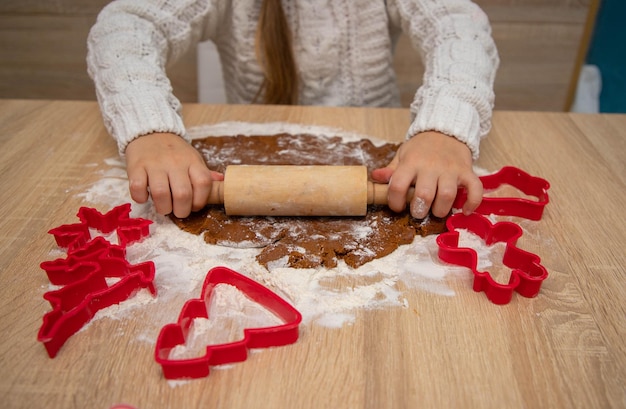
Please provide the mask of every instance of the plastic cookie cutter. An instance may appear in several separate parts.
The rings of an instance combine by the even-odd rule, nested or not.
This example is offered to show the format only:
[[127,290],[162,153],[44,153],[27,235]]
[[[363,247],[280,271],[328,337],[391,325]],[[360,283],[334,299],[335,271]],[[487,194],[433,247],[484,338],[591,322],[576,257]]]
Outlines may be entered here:
[[[51,303],[52,310],[45,315],[37,339],[43,343],[50,357],[54,358],[65,342],[94,316],[97,311],[123,301],[142,288],[146,288],[155,296],[157,291],[154,285],[155,268],[152,262],[131,265],[125,258],[125,249],[127,245],[141,239],[149,234],[150,220],[130,218],[130,203],[115,208],[105,214],[100,213],[94,209],[83,207],[78,212],[80,223],[63,225],[51,230],[58,245],[68,249],[66,258],[43,262],[40,266],[47,274],[51,283],[64,286],[59,289],[45,293],[43,297]],[[91,239],[92,228],[106,234],[116,231],[120,245],[113,245],[101,236]]]
[[[492,214],[522,217],[531,220],[540,220],[542,216],[544,208],[549,202],[548,190],[550,186],[549,182],[541,178],[533,176],[518,168],[510,166],[505,166],[495,173],[480,177],[483,187],[487,191],[494,190],[503,185],[509,185],[517,189],[527,195],[536,197],[538,200],[532,200],[520,197],[484,197],[481,203],[475,212],[486,215]],[[461,208],[467,199],[467,192],[461,188],[453,205],[454,208]]]
[[103,214],[92,208],[84,207],[80,208],[77,215],[81,223],[68,224],[60,226],[50,230],[49,233],[53,235],[59,247],[67,248],[69,252],[82,247],[92,239],[90,230],[94,229],[104,234],[109,234],[115,231],[117,235],[119,245],[124,248],[128,245],[141,239],[149,235],[149,228],[152,223],[150,220],[139,218],[130,218],[131,205],[128,203],[112,208],[108,213]]
[[111,244],[102,237],[100,236],[86,243],[84,246],[73,251],[65,258],[61,258],[51,261],[41,262],[40,267],[47,273],[50,283],[56,285],[66,285],[81,279],[94,270],[94,263],[97,263],[101,257],[125,259],[125,248],[120,246]]
[[[510,302],[514,291],[525,297],[531,298],[537,295],[543,282],[547,278],[548,273],[538,256],[516,247],[517,239],[522,236],[522,229],[517,224],[509,222],[500,222],[493,224],[484,216],[476,213],[467,216],[459,213],[449,217],[446,223],[449,232],[440,234],[435,241],[439,247],[438,254],[440,259],[445,262],[469,268],[474,274],[473,290],[477,292],[484,291],[488,299],[495,304],[506,304]],[[502,284],[495,281],[488,271],[478,271],[478,256],[475,250],[470,248],[459,247],[459,229],[466,229],[480,237],[488,245],[503,241],[506,244],[502,263],[512,270],[508,284]]]
[[[181,310],[177,323],[168,324],[162,328],[156,342],[155,353],[155,359],[162,367],[165,379],[197,378],[209,376],[210,366],[243,361],[247,358],[247,349],[252,348],[261,348],[288,345],[297,341],[299,334],[299,325],[302,319],[301,314],[292,306],[272,291],[253,280],[232,270],[225,267],[215,267],[208,272],[203,285],[201,298],[188,300]],[[215,286],[222,283],[229,284],[235,287],[252,300],[265,307],[283,321],[283,325],[261,328],[245,329],[243,340],[217,345],[210,345],[206,347],[206,353],[200,357],[188,359],[170,359],[170,353],[173,348],[179,345],[184,345],[194,318],[209,318],[208,306]]]
[[[156,289],[153,283],[155,272],[154,264],[150,262],[132,265],[122,258],[111,258],[103,255],[96,261],[84,262],[72,268],[68,268],[68,274],[77,273],[82,277],[64,286],[58,290],[50,291],[44,294],[44,299],[49,301],[53,309],[44,316],[42,325],[38,334],[38,340],[43,343],[50,357],[54,358],[65,342],[75,333],[94,317],[96,313],[102,309],[126,300],[141,288],[147,288],[152,294],[156,296]],[[120,278],[113,284],[109,285],[107,278]]]

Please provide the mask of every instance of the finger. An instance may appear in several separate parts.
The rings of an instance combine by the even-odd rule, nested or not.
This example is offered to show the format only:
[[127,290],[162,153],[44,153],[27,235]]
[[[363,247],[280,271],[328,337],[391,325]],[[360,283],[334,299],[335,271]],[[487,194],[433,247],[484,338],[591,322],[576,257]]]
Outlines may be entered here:
[[389,183],[393,174],[397,168],[399,162],[399,158],[397,152],[396,154],[386,167],[382,168],[374,169],[371,174],[373,180],[378,183]]
[[407,202],[407,194],[414,180],[413,174],[409,172],[396,171],[393,175],[389,182],[388,189],[388,205],[390,209],[396,212],[400,212],[405,209]]
[[171,191],[172,211],[176,217],[181,218],[188,217],[192,210],[193,188],[188,171],[180,171],[178,169],[169,173],[169,183]]
[[388,166],[388,167],[376,169],[372,171],[371,176],[374,182],[381,183],[389,183],[390,180],[394,170],[392,168]]
[[149,189],[157,214],[166,215],[172,212],[172,200],[169,180],[167,174],[164,172],[153,172],[148,177]]
[[468,215],[475,211],[478,207],[482,201],[483,197],[483,186],[481,181],[476,175],[472,173],[471,175],[465,178],[461,181],[461,185],[465,187],[467,191],[467,199],[463,206],[463,213]]
[[191,166],[189,170],[189,176],[192,188],[192,204],[191,211],[198,211],[204,207],[211,192],[213,178],[210,170],[203,165],[198,166]]
[[439,177],[437,184],[437,189],[435,198],[431,208],[432,214],[437,217],[445,217],[450,211],[458,191],[457,180],[456,176],[452,176],[445,174]]
[[129,189],[131,197],[135,202],[140,203],[145,203],[148,199],[149,195],[148,186],[148,177],[146,171],[141,167],[128,167],[127,171],[129,182]]
[[426,217],[434,199],[437,189],[437,176],[428,172],[422,172],[417,178],[415,185],[415,191],[414,196],[411,202],[411,215],[415,218],[422,219]]
[[210,171],[212,180],[215,181],[223,181],[224,179],[224,174],[214,171]]

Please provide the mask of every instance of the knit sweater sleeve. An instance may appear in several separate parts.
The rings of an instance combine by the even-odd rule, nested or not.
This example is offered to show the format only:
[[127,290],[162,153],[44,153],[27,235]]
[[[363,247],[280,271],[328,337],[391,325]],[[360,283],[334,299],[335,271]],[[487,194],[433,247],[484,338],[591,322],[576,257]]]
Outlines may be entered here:
[[388,0],[388,9],[392,24],[399,26],[409,36],[414,47],[421,52],[425,70],[422,86],[417,91],[411,107],[411,124],[407,133],[407,138],[424,131],[438,131],[455,137],[469,147],[475,160],[478,156],[480,141],[489,132],[494,101],[493,83],[499,62],[497,50],[491,35],[491,28],[487,17],[479,7],[468,0]]
[[171,132],[187,138],[181,115],[181,104],[172,92],[172,88],[165,71],[167,64],[174,61],[204,36],[211,35],[207,31],[215,17],[211,17],[211,13],[216,14],[211,0],[119,0],[109,4],[102,10],[89,34],[87,59],[88,73],[93,79],[105,126],[111,135],[116,139],[120,153],[123,154],[128,143],[139,136],[154,132]]

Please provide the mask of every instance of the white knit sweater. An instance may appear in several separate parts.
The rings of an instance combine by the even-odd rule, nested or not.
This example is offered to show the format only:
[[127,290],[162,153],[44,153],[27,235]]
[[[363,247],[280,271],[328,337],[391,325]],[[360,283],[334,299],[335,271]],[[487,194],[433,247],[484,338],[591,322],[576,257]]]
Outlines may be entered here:
[[[454,136],[468,145],[474,157],[478,157],[480,139],[488,133],[494,100],[493,83],[499,61],[488,20],[478,6],[467,0],[283,0],[283,5],[293,36],[294,52],[300,76],[299,103],[309,105],[362,106],[398,106],[399,98],[391,59],[396,39],[401,30],[408,34],[415,48],[419,50],[425,65],[424,79],[411,106],[412,121],[406,137],[422,131],[435,130]],[[227,98],[229,103],[251,103],[262,81],[262,71],[256,60],[254,42],[261,0],[116,0],[103,9],[89,35],[87,60],[89,73],[94,81],[105,124],[123,154],[127,144],[138,136],[154,132],[172,132],[187,138],[181,114],[181,105],[174,95],[164,68],[200,41],[212,40],[220,52]]]

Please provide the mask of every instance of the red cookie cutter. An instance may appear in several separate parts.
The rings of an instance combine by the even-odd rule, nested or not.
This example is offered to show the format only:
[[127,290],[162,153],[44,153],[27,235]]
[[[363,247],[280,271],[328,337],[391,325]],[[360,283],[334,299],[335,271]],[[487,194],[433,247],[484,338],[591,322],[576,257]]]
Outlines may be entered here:
[[127,203],[116,207],[104,214],[100,213],[96,209],[85,207],[80,208],[77,215],[81,223],[63,225],[50,230],[49,233],[53,235],[58,245],[71,251],[81,247],[91,240],[91,236],[90,229],[94,229],[104,234],[116,232],[120,246],[124,247],[149,235],[149,227],[153,221],[140,218],[130,218],[131,205]]
[[93,270],[93,263],[97,263],[101,257],[124,259],[126,254],[125,248],[120,246],[111,244],[102,237],[98,236],[81,247],[73,251],[65,258],[61,258],[51,261],[42,262],[40,266],[46,273],[51,284],[58,285],[66,285],[84,278],[87,274]]
[[[198,378],[208,376],[210,371],[210,366],[243,361],[247,358],[247,349],[252,348],[261,348],[288,345],[297,341],[299,334],[299,325],[302,319],[301,314],[288,303],[272,291],[251,279],[225,267],[215,267],[208,272],[203,285],[201,298],[188,300],[183,307],[179,316],[177,323],[168,324],[162,328],[156,342],[155,353],[155,359],[162,367],[165,379]],[[195,318],[209,318],[209,313],[207,304],[216,285],[222,283],[229,284],[234,286],[254,301],[262,305],[285,322],[285,324],[263,328],[245,329],[243,340],[217,345],[206,346],[206,353],[201,357],[177,360],[169,358],[170,352],[174,347],[185,344],[191,326]]]
[[[53,309],[44,316],[42,325],[38,334],[38,340],[44,344],[50,357],[54,358],[64,343],[75,333],[93,318],[96,313],[102,309],[126,300],[137,291],[142,288],[147,288],[155,296],[156,290],[153,283],[155,273],[154,264],[150,262],[132,265],[124,259],[103,257],[96,261],[82,263],[71,272],[67,273],[83,277],[57,290],[45,293],[43,298],[49,301]],[[120,278],[117,282],[111,285],[107,284],[107,278]]]
[[[510,185],[527,195],[537,197],[536,201],[531,200],[519,197],[484,197],[481,203],[475,212],[486,215],[492,214],[497,215],[517,216],[532,220],[540,220],[542,216],[544,208],[549,202],[548,190],[550,186],[549,182],[541,178],[533,176],[518,168],[510,166],[502,167],[497,173],[479,177],[486,191],[494,190],[503,185]],[[467,193],[465,189],[460,189],[453,206],[455,208],[461,208],[467,199]]]
[[[67,258],[43,262],[40,266],[47,274],[51,283],[64,286],[60,289],[44,293],[44,298],[50,302],[52,310],[45,315],[37,339],[43,343],[50,357],[54,358],[62,346],[70,337],[91,320],[97,311],[123,301],[142,288],[146,288],[155,296],[156,289],[153,283],[155,272],[154,264],[150,262],[132,265],[125,259],[125,246],[141,239],[149,234],[150,220],[130,218],[130,203],[116,207],[104,215],[94,209],[83,207],[78,212],[81,223],[64,225],[51,230],[59,246],[68,248]],[[120,245],[111,244],[101,236],[91,239],[91,228],[107,234],[116,230]],[[110,279],[119,278],[115,283],[109,284]]]
[[[476,213],[467,216],[459,213],[449,217],[446,223],[449,232],[440,234],[436,240],[439,247],[438,256],[442,261],[461,266],[471,269],[474,275],[473,289],[477,292],[484,291],[488,299],[495,304],[506,304],[510,302],[514,291],[525,297],[531,298],[537,295],[543,282],[548,277],[548,272],[541,264],[540,258],[536,255],[523,250],[516,246],[517,240],[522,234],[522,230],[517,224],[509,222],[500,222],[493,224],[484,216]],[[506,243],[502,264],[512,269],[508,284],[501,284],[495,281],[488,272],[477,271],[478,257],[476,251],[470,248],[459,247],[459,229],[467,229],[482,238],[487,245],[502,242]]]

